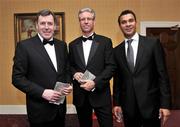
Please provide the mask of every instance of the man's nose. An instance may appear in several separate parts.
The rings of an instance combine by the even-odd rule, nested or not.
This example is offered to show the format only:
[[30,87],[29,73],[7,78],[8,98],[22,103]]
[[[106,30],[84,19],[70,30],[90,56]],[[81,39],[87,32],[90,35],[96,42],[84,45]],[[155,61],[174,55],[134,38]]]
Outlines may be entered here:
[[86,23],[88,23],[88,19],[86,17],[85,22]]
[[127,22],[126,25],[128,26],[132,23],[129,22]]
[[46,22],[45,27],[47,30],[49,27],[49,26]]

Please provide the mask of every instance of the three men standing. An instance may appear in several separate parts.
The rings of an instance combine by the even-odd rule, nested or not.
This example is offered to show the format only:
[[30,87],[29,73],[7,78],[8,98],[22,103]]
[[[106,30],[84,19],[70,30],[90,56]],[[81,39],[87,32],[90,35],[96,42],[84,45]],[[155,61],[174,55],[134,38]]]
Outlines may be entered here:
[[[71,85],[68,87],[61,93],[53,90],[57,81],[67,82],[70,83],[71,81],[69,73],[71,69],[71,74],[73,77],[73,102],[76,107],[78,117],[81,127],[92,127],[92,112],[94,111],[101,127],[113,127],[112,108],[110,88],[110,84],[109,81],[114,73],[113,93],[114,111],[116,118],[123,116],[124,122],[126,127],[160,127],[160,117],[165,122],[170,114],[170,90],[169,81],[165,64],[163,50],[158,40],[139,35],[136,31],[136,15],[130,10],[126,10],[121,13],[118,19],[119,25],[125,37],[125,41],[116,47],[113,53],[112,43],[111,39],[101,35],[99,35],[94,32],[95,19],[95,13],[93,9],[89,8],[84,8],[79,11],[78,15],[82,36],[75,39],[69,45],[69,61],[65,42],[54,39],[53,36],[56,25],[56,20],[54,14],[48,10],[43,10],[38,13],[36,27],[38,32],[37,36],[31,38],[22,42],[18,43],[15,54],[12,79],[15,86],[26,94],[28,118],[29,118],[31,127],[55,127],[64,126],[66,107],[66,102],[57,106],[48,102],[56,102],[62,95],[66,95],[70,93],[72,89]],[[88,71],[89,75],[93,75],[95,79],[83,79],[83,74]]]

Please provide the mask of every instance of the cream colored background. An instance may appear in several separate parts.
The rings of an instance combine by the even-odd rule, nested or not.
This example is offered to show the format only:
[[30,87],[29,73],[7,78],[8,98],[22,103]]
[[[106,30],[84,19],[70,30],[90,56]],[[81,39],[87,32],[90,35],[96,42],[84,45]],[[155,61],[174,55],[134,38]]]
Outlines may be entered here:
[[[0,61],[0,105],[17,105],[21,104],[21,105],[25,104],[25,98],[24,94],[12,86],[11,81],[12,60],[13,58],[15,48],[14,41],[14,13],[26,13],[37,12],[42,9],[47,8],[51,9],[52,11],[59,12],[65,12],[65,30],[66,42],[68,43],[81,34],[78,21],[77,14],[79,9],[83,7],[89,7],[93,8],[96,12],[96,25],[95,29],[96,33],[102,34],[112,38],[113,46],[117,46],[118,42],[122,41],[123,37],[119,29],[117,22],[117,18],[121,11],[125,9],[132,9],[136,13],[138,22],[143,21],[180,21],[180,7],[179,9],[180,4],[179,0],[0,0]],[[71,98],[73,97],[69,96],[68,99],[68,103],[72,103]],[[139,23],[137,32],[140,30]]]

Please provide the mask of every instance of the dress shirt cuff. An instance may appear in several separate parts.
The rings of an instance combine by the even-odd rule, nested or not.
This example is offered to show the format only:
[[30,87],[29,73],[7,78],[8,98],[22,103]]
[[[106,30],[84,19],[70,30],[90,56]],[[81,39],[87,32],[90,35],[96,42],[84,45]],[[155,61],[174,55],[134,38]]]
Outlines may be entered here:
[[91,88],[91,92],[94,92],[95,90],[95,86],[92,90]]

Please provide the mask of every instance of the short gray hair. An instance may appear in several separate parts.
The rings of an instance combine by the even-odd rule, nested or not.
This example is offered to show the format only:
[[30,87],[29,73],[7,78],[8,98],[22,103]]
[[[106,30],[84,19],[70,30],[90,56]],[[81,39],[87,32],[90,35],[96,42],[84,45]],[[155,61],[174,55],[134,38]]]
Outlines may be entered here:
[[94,20],[96,15],[94,10],[90,8],[86,7],[87,8],[83,8],[79,10],[78,14],[78,18],[80,18],[79,15],[84,12],[88,12],[92,14],[93,14],[93,18]]

